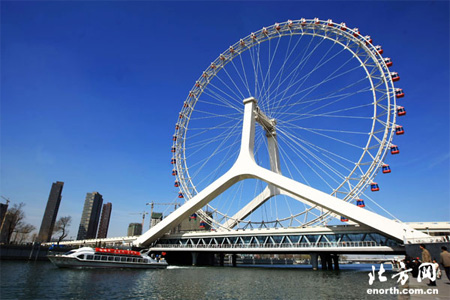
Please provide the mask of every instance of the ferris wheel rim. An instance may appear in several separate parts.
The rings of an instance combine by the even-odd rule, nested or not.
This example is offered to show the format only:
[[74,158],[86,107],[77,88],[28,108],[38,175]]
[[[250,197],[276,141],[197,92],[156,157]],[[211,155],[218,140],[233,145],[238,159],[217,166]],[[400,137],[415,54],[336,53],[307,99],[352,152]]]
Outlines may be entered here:
[[[311,34],[303,30],[314,28],[314,34],[338,43],[343,47],[347,47],[339,38],[345,37],[347,42],[351,40],[357,42],[373,60],[382,74],[385,83],[387,102],[387,118],[383,138],[379,143],[379,148],[365,177],[361,178],[355,187],[344,200],[349,201],[353,200],[366,188],[368,183],[375,177],[383,162],[394,134],[396,114],[391,111],[396,105],[396,99],[394,93],[395,88],[388,68],[381,55],[371,43],[367,43],[366,38],[354,30],[342,27],[345,25],[317,19],[300,19],[300,20],[277,23],[253,33],[242,39],[220,55],[202,74],[193,87],[185,101],[179,118],[183,121],[178,123],[174,137],[180,137],[184,142],[174,141],[174,147],[178,157],[182,157],[184,162],[176,165],[177,173],[176,177],[180,185],[180,191],[185,197],[186,202],[197,193],[195,184],[191,179],[186,161],[186,148],[185,141],[188,130],[190,117],[194,111],[196,102],[211,81],[225,65],[243,53],[256,45],[248,46],[247,42],[254,40],[258,36],[266,35],[266,39],[257,42],[261,43],[288,35]],[[376,116],[377,100],[371,75],[357,54],[348,49],[354,58],[358,59],[370,79],[374,100],[374,115],[373,124],[378,121]],[[350,175],[354,173],[364,156],[368,153],[367,149],[374,132],[374,124],[372,126],[366,146]],[[337,193],[342,186],[351,180],[346,178],[332,194]],[[324,215],[316,219],[326,220],[329,215]],[[300,28],[302,33],[291,31]],[[337,33],[334,40],[331,33]],[[203,216],[207,217],[207,215],[199,211]],[[240,45],[242,49],[238,50]]]

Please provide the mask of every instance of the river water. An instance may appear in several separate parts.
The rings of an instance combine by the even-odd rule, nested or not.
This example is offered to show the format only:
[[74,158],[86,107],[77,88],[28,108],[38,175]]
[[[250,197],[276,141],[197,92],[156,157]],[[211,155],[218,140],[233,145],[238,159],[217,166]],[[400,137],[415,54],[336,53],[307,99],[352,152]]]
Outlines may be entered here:
[[387,282],[381,282],[376,278],[372,285],[369,285],[369,274],[372,265],[342,265],[341,271],[312,271],[309,266],[272,266],[204,267],[192,267],[170,266],[165,270],[92,269],[60,269],[47,262],[0,261],[0,299],[166,299],[302,299],[397,299],[395,295],[367,295],[367,288],[378,288],[387,289],[397,286],[396,278],[391,279],[392,271],[387,271],[383,274],[388,276]]

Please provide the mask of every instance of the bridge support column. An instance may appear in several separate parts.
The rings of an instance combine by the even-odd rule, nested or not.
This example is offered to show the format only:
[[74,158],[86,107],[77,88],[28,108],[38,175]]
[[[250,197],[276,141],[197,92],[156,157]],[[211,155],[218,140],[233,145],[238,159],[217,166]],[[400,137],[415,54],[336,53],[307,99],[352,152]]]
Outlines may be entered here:
[[236,254],[232,254],[231,261],[232,259],[232,266],[235,267],[236,267],[237,263],[237,256]]
[[339,270],[339,258],[338,254],[334,254],[332,257],[334,265],[334,270]]
[[314,270],[318,270],[318,254],[316,253],[311,253],[310,256],[310,262],[312,266],[313,271]]
[[192,266],[196,266],[197,264],[198,253],[196,252],[191,252],[192,258]]
[[223,253],[219,253],[219,265],[223,267],[224,265],[224,255]]
[[320,254],[321,262],[322,266],[322,270],[333,270],[332,259],[331,255],[327,253],[322,253],[324,254]]

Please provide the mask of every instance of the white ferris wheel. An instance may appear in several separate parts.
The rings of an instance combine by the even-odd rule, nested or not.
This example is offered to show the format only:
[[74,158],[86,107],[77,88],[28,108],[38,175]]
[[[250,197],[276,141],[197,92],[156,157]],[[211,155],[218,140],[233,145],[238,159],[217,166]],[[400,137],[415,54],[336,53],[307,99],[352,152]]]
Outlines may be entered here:
[[[387,154],[398,154],[398,147],[391,143],[394,135],[403,134],[403,128],[396,124],[396,117],[405,114],[404,108],[397,105],[396,100],[405,94],[393,85],[400,77],[390,70],[391,60],[382,56],[382,48],[373,44],[370,36],[361,35],[357,28],[350,29],[344,24],[315,18],[277,23],[250,34],[227,49],[203,72],[191,90],[178,117],[173,138],[172,157],[174,184],[179,190],[179,197],[187,202],[234,166],[240,152],[244,110],[243,100],[251,98],[255,100],[254,159],[258,165],[339,199],[362,207],[371,202],[367,209],[378,204],[367,194],[380,188],[373,180],[378,172],[389,173],[391,169],[384,162]],[[326,223],[337,218],[347,219],[258,179],[248,177],[228,188],[197,212],[201,219],[216,229],[223,229],[306,226]]]

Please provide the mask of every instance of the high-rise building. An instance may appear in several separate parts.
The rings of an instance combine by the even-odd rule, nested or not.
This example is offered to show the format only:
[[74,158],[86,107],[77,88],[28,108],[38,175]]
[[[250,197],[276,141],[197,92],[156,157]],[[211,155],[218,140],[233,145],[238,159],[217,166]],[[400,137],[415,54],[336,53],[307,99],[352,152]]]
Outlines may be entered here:
[[100,219],[100,223],[98,231],[97,238],[106,238],[109,226],[111,212],[112,210],[112,204],[108,202],[109,203],[104,204],[102,210],[101,218]]
[[83,209],[81,220],[77,237],[77,240],[90,239],[96,238],[97,230],[99,222],[101,209],[103,202],[103,198],[101,194],[97,192],[87,193]]
[[61,196],[64,184],[64,182],[58,182],[53,183],[49,196],[45,211],[43,217],[37,240],[40,242],[50,242],[53,231],[62,196]]
[[153,212],[151,216],[151,220],[150,227],[154,227],[157,224],[162,221],[163,217],[163,213]]
[[130,223],[128,227],[128,231],[127,234],[129,236],[137,236],[142,234],[142,224],[140,223]]

